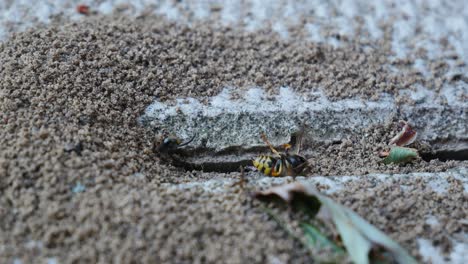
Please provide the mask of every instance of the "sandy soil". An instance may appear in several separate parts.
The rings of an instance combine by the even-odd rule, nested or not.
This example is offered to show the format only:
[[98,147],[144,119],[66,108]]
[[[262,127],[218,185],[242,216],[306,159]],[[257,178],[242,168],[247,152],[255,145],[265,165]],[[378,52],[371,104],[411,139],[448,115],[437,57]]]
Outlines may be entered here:
[[[119,262],[173,262],[177,263],[216,262],[222,259],[229,263],[252,262],[309,262],[311,256],[273,221],[244,193],[234,187],[218,194],[207,193],[198,188],[182,191],[164,189],[159,184],[196,181],[201,178],[238,176],[184,171],[161,163],[151,150],[155,135],[148,129],[138,126],[137,119],[154,99],[167,100],[183,95],[199,97],[215,95],[227,84],[243,89],[255,85],[263,86],[273,94],[280,85],[287,85],[302,92],[312,87],[323,87],[327,95],[334,99],[352,97],[377,98],[381,92],[394,93],[417,82],[433,83],[438,74],[427,79],[412,73],[396,75],[388,70],[387,49],[375,47],[364,53],[357,44],[342,49],[300,41],[300,31],[295,40],[283,40],[268,30],[252,33],[226,28],[212,28],[205,23],[189,27],[152,17],[144,17],[134,20],[117,17],[98,17],[75,23],[57,24],[16,34],[0,45],[0,217],[0,259],[22,259],[27,264],[41,258],[56,258],[60,263]],[[424,181],[418,182],[409,193],[398,190],[399,181],[385,186],[354,186],[337,197],[417,255],[415,236],[434,238],[450,250],[447,235],[467,230],[461,219],[466,219],[466,195],[454,179],[452,191],[443,196],[427,191]],[[357,135],[338,145],[318,147],[314,174],[335,175],[381,171],[405,173],[411,171],[441,171],[458,166],[466,166],[466,162],[417,161],[411,166],[387,166],[378,164],[377,157],[369,157],[369,152],[376,152],[394,131],[389,123],[378,128],[369,128],[368,141]],[[439,228],[428,228],[421,218],[429,213],[435,213],[444,224]],[[413,201],[409,210],[407,200]]]

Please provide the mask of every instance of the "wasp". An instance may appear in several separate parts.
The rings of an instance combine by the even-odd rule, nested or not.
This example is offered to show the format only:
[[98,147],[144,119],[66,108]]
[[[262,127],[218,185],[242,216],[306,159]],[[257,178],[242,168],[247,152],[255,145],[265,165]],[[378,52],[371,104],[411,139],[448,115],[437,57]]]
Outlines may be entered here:
[[183,142],[178,138],[169,136],[162,139],[160,144],[154,146],[154,150],[156,153],[165,154],[171,153],[175,151],[177,149],[181,147],[185,146],[189,144],[193,141],[196,136],[197,135],[193,135],[192,138],[185,142]]
[[300,150],[302,142],[303,130],[298,132],[291,135],[291,139],[289,143],[283,145],[285,152],[281,153],[276,150],[268,140],[265,134],[261,134],[261,138],[274,154],[273,156],[261,155],[252,160],[253,164],[257,169],[263,173],[268,176],[278,177],[287,176],[296,176],[303,172],[308,165],[308,161],[303,157],[298,154]]

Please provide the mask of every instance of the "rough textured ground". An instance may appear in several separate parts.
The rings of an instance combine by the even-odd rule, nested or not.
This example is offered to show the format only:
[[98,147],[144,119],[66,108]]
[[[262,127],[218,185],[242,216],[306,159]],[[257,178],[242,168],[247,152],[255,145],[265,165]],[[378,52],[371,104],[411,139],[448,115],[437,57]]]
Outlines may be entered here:
[[[137,83],[142,91],[146,91],[154,87],[158,88],[147,95],[157,96],[162,100],[175,97],[182,93],[188,96],[209,96],[217,94],[226,86],[242,88],[257,86],[264,87],[271,93],[276,93],[278,88],[286,85],[303,92],[312,89],[322,88],[330,98],[345,98],[356,95],[375,99],[384,92],[393,94],[397,89],[414,88],[415,83],[422,83],[426,88],[440,89],[443,82],[448,81],[443,75],[448,72],[448,67],[433,67],[432,74],[428,79],[424,78],[421,72],[408,71],[395,73],[391,68],[400,64],[389,58],[391,49],[371,46],[364,52],[360,43],[348,43],[343,48],[303,41],[306,33],[299,34],[288,41],[271,37],[276,34],[271,30],[263,30],[262,34],[236,30],[225,27],[214,31],[204,26],[195,24],[190,30],[187,26],[168,22],[160,19],[144,18],[135,23],[127,21],[106,21],[96,22],[95,19],[80,25],[81,30],[76,30],[73,25],[57,29],[49,29],[35,34],[73,39],[76,43],[52,42],[54,49],[42,56],[50,55],[48,62],[57,66],[77,60],[83,60],[100,68],[99,74],[103,78],[109,74],[108,69],[132,71],[142,79]],[[75,48],[94,52],[75,56],[69,54]],[[92,60],[109,58],[113,58],[113,62],[97,61]],[[85,85],[94,80],[83,79],[81,85]]]
[[[382,227],[382,230],[392,237],[396,237],[407,248],[413,249],[411,253],[417,256],[417,242],[414,237],[429,239],[435,245],[440,246],[444,252],[451,252],[452,248],[451,238],[458,236],[463,236],[463,232],[468,232],[465,221],[468,217],[466,209],[468,198],[460,181],[452,177],[449,181],[448,191],[441,194],[430,187],[430,181],[423,178],[394,180],[381,185],[375,185],[370,182],[348,183],[344,190],[332,195],[344,204],[369,220],[374,225]],[[364,193],[359,190],[366,189]]]
[[[307,87],[322,86],[331,98],[343,98],[354,95],[366,97],[378,96],[380,92],[393,92],[414,82],[411,77],[393,74],[386,69],[385,49],[363,52],[357,47],[338,48],[322,45],[281,40],[272,31],[249,33],[226,28],[214,30],[204,24],[191,28],[151,17],[142,17],[135,21],[118,17],[98,17],[83,22],[52,26],[16,34],[0,45],[0,146],[0,258],[11,260],[16,258],[31,262],[41,258],[57,258],[61,263],[88,262],[175,262],[180,263],[228,261],[233,263],[248,262],[307,262],[311,257],[241,192],[232,190],[217,194],[206,193],[201,189],[175,191],[160,187],[160,183],[170,183],[225,176],[182,171],[160,163],[151,151],[154,133],[137,125],[137,119],[156,96],[163,101],[180,95],[207,96],[216,94],[226,84],[241,88],[259,84],[272,92],[283,83],[303,92]],[[466,197],[460,194],[438,197],[426,191],[422,182],[407,199],[421,199],[410,214],[397,210],[402,194],[377,186],[382,201],[350,190],[339,198],[416,253],[413,237],[422,233],[419,217],[427,212],[432,203],[442,203],[439,213],[450,225],[427,233],[443,240],[444,234],[462,230],[464,224],[457,220],[466,218]],[[388,128],[369,128],[369,140],[355,136],[342,144],[318,147],[316,174],[349,174],[354,167],[356,174],[382,170],[394,172],[423,171],[438,171],[465,164],[417,161],[413,166],[378,166],[377,159],[367,156],[390,138],[386,133],[395,133]],[[389,226],[392,220],[400,221],[402,228]],[[414,225],[419,228],[408,234]]]

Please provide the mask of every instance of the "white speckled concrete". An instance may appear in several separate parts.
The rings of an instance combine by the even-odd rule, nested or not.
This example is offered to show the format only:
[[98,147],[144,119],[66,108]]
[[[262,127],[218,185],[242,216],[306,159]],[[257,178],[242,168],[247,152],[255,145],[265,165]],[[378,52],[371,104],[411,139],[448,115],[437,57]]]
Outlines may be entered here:
[[438,98],[430,97],[413,106],[408,105],[398,106],[390,96],[379,101],[367,101],[360,99],[348,99],[332,102],[320,93],[304,94],[298,94],[288,88],[281,88],[278,95],[269,100],[264,99],[265,94],[261,89],[255,88],[244,93],[244,98],[232,100],[228,88],[205,104],[193,98],[177,100],[175,104],[156,101],[148,107],[144,115],[140,118],[140,122],[153,128],[157,131],[166,131],[175,133],[182,138],[188,138],[197,133],[197,139],[193,145],[204,143],[206,147],[220,149],[231,146],[240,146],[263,145],[258,136],[261,133],[274,131],[275,135],[268,135],[276,145],[288,141],[290,133],[299,129],[298,124],[305,124],[309,133],[307,137],[316,141],[322,141],[346,138],[350,134],[360,134],[366,128],[372,125],[382,124],[394,118],[407,120],[415,127],[421,140],[434,141],[453,138],[468,141],[468,104],[458,100],[447,106],[436,103]]

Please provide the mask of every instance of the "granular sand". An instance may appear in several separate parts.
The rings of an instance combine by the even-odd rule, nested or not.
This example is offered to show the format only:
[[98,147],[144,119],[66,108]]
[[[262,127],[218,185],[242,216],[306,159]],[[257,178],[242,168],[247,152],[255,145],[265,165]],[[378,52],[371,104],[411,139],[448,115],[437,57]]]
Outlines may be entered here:
[[[444,254],[450,254],[452,243],[451,238],[468,232],[468,228],[465,223],[468,216],[467,208],[468,202],[468,197],[461,182],[452,177],[448,179],[449,186],[445,193],[438,193],[431,188],[428,180],[423,178],[393,180],[387,183],[377,186],[371,182],[348,182],[343,190],[333,195],[336,199],[362,216],[378,227],[387,234],[400,242],[406,248],[411,249],[411,255],[418,255],[416,237],[430,240],[435,245],[441,247]],[[428,220],[432,218],[436,220],[437,224],[433,225]]]
[[[308,153],[307,158],[313,158],[310,174],[315,175],[331,176],[336,175],[363,175],[371,173],[385,173],[389,174],[398,173],[423,172],[442,172],[448,169],[461,166],[468,166],[468,161],[456,161],[452,160],[443,162],[437,159],[426,161],[419,157],[415,161],[405,164],[382,164],[382,157],[379,157],[380,152],[390,150],[388,143],[391,138],[397,134],[400,130],[397,126],[397,119],[383,124],[369,127],[364,130],[363,134],[352,134],[338,142],[320,143],[316,142],[312,142],[310,147],[314,152]],[[421,153],[431,153],[432,149],[428,142],[417,140],[408,146],[416,149]]]
[[[200,189],[170,191],[160,187],[160,183],[175,183],[213,177],[233,177],[228,175],[186,172],[160,163],[151,151],[154,134],[148,129],[138,126],[136,120],[154,99],[167,100],[183,95],[197,97],[212,96],[228,85],[244,89],[258,84],[273,93],[283,84],[302,92],[321,87],[332,100],[356,96],[376,98],[382,92],[392,93],[407,86],[401,78],[386,70],[385,52],[375,51],[365,53],[353,47],[337,48],[300,41],[284,41],[268,31],[249,33],[227,28],[214,30],[207,25],[188,27],[152,17],[131,20],[119,17],[99,17],[76,23],[57,24],[16,34],[0,46],[0,192],[0,259],[21,258],[27,263],[56,256],[60,263],[101,262],[174,262],[178,263],[217,262],[222,259],[232,263],[249,262],[310,262],[310,256],[242,193],[231,191],[214,195],[205,193]],[[376,156],[369,158],[389,137],[381,138],[390,130],[370,128],[369,135],[353,136],[339,145],[322,146],[318,151],[314,174],[337,175],[378,171],[405,172],[417,170],[438,171],[465,163],[449,163],[416,161],[415,165],[393,166],[378,165]],[[354,209],[414,251],[414,236],[423,232],[401,237],[412,226],[421,226],[420,219],[434,199],[424,188],[416,186],[412,197],[423,195],[428,198],[409,213],[396,212],[398,193],[379,190],[382,200],[362,197],[362,187],[339,197],[346,204],[352,203]],[[462,218],[464,212],[454,198],[445,196],[443,203],[452,206],[453,210],[440,209],[441,218],[448,219],[454,211]],[[454,228],[445,227],[427,234],[441,235],[459,230],[461,224],[453,220]],[[84,192],[75,191],[78,183],[85,186]],[[366,137],[375,139],[382,143],[366,142]],[[386,207],[390,198],[396,206]],[[399,217],[396,227],[391,220]]]

